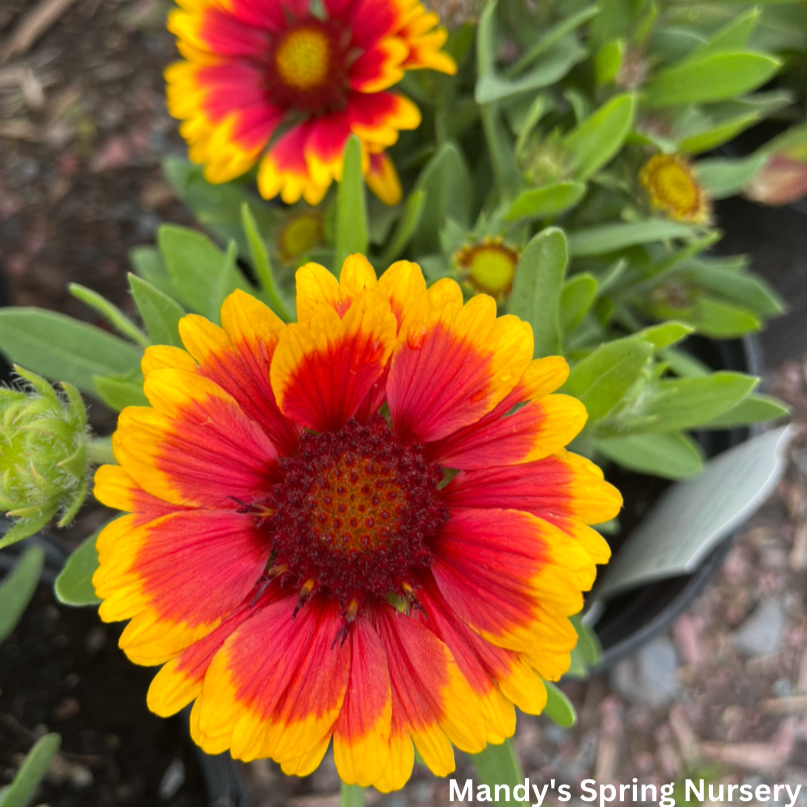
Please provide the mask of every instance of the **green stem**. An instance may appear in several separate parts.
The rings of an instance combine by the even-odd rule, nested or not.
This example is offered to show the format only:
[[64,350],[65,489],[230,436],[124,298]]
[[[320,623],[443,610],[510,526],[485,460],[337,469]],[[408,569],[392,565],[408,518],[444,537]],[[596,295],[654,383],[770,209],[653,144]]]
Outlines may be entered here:
[[112,449],[111,438],[92,438],[87,445],[87,455],[90,463],[94,465],[107,464],[116,464],[116,460]]
[[349,785],[342,782],[341,787],[341,807],[363,807],[365,795],[365,788],[358,785]]
[[500,745],[489,744],[481,753],[472,755],[473,761],[479,782],[491,786],[491,792],[495,794],[495,785],[508,785],[516,802],[514,790],[515,786],[524,784],[523,772],[511,739],[506,739],[504,743]]

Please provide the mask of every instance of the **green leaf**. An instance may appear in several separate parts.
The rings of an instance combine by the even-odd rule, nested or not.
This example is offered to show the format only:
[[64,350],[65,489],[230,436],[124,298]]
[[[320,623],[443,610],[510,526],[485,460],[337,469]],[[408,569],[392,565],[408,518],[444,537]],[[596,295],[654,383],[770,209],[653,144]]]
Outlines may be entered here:
[[202,314],[218,324],[220,317],[220,308],[224,292],[245,285],[238,283],[234,263],[235,255],[230,249],[226,255],[207,237],[193,230],[175,225],[162,225],[158,231],[158,243],[169,274],[177,291],[179,301],[192,311]]
[[547,702],[542,714],[547,717],[560,726],[567,728],[571,727],[576,723],[577,717],[574,707],[571,702],[563,692],[554,684],[548,681],[544,681],[547,693]]
[[670,239],[691,237],[694,231],[691,226],[664,219],[650,219],[637,222],[602,225],[570,232],[569,237],[570,251],[573,257],[589,257],[611,252],[632,246]]
[[781,67],[781,61],[766,54],[749,51],[725,51],[696,58],[692,58],[663,70],[643,86],[644,106],[650,110],[671,106],[715,102],[733,98],[748,92],[766,83]]
[[40,547],[32,546],[22,554],[10,575],[0,585],[0,643],[4,641],[12,632],[33,596],[36,589],[44,562],[44,551]]
[[387,266],[399,258],[408,245],[421,222],[426,202],[426,193],[423,189],[413,191],[406,200],[404,211],[388,244],[382,257],[382,265]]
[[749,311],[702,295],[692,306],[685,308],[656,304],[649,306],[651,314],[659,319],[674,318],[690,323],[703,335],[719,339],[735,338],[761,330],[761,321]]
[[722,199],[737,194],[752,180],[755,175],[767,162],[767,154],[756,154],[744,159],[725,159],[717,158],[701,160],[697,164],[697,176],[700,183],[713,199]]
[[534,63],[536,59],[571,33],[600,12],[600,10],[596,5],[592,5],[561,21],[547,31],[508,71],[508,76],[518,75]]
[[349,255],[356,253],[367,255],[369,235],[366,200],[362,167],[362,144],[356,135],[351,135],[345,148],[342,179],[339,185],[337,202],[336,246],[334,260],[334,273],[338,278],[344,261]]
[[0,309],[0,350],[14,362],[53,381],[68,381],[86,393],[97,397],[94,379],[96,375],[123,375],[139,369],[142,352],[126,342],[100,329],[58,313],[35,308],[16,307]]
[[105,404],[115,411],[119,411],[128,406],[148,406],[149,403],[143,391],[143,377],[139,373],[130,378],[118,378],[106,376],[94,376],[96,394]]
[[526,190],[519,195],[513,203],[508,212],[505,220],[511,222],[526,219],[544,218],[557,215],[577,205],[585,195],[587,187],[583,182],[560,182],[538,188]]
[[657,382],[654,389],[643,396],[638,406],[627,412],[618,413],[612,420],[599,425],[596,435],[601,437],[664,432],[675,432],[700,427],[736,405],[752,392],[758,382],[757,378],[739,373],[723,371],[699,378],[665,379]]
[[678,141],[678,150],[682,153],[690,155],[696,155],[713,149],[733,139],[745,130],[757,123],[760,119],[759,113],[751,112],[708,126],[695,134],[684,137]]
[[636,97],[632,94],[624,94],[615,96],[572,130],[564,139],[564,144],[571,158],[576,178],[582,180],[588,179],[609,162],[621,149],[633,126],[636,107]]
[[704,428],[711,429],[733,428],[737,426],[743,426],[775,420],[789,415],[792,409],[774,397],[756,393],[752,393],[735,406],[719,415],[706,423]]
[[45,776],[52,759],[60,747],[61,739],[59,734],[49,733],[40,738],[31,749],[9,787],[3,791],[0,797],[0,807],[27,807],[39,784]]
[[589,415],[588,426],[592,425],[606,416],[623,398],[632,385],[637,381],[647,360],[653,352],[653,347],[650,343],[632,338],[627,338],[603,344],[592,353],[575,365],[561,391],[577,398],[586,406]]
[[161,255],[157,247],[143,246],[130,250],[128,256],[134,270],[139,276],[156,287],[168,296],[173,298],[177,297],[177,292],[168,273]]
[[754,7],[733,19],[711,36],[708,41],[692,53],[693,57],[699,57],[723,51],[736,51],[744,48],[761,18],[761,13],[759,9]]
[[95,291],[75,283],[69,283],[68,288],[70,294],[98,312],[122,335],[144,348],[149,346],[151,342],[143,332],[116,306]]
[[96,541],[103,527],[101,527],[88,537],[70,555],[63,569],[57,578],[54,587],[55,596],[63,604],[75,607],[97,605],[102,601],[96,596],[92,580],[93,575],[99,564]]
[[561,349],[560,302],[565,273],[568,263],[568,252],[566,238],[562,230],[555,228],[547,228],[533,238],[526,247],[517,265],[508,310],[532,326],[535,341],[534,354],[536,358],[559,354]]
[[757,315],[764,317],[776,316],[784,312],[787,307],[785,302],[774,288],[763,278],[755,275],[740,273],[725,269],[700,265],[687,271],[685,275],[699,286],[745,307]]
[[569,334],[578,326],[590,309],[596,299],[598,286],[596,278],[586,272],[574,276],[565,282],[562,291],[560,301],[560,316],[562,334]]
[[695,328],[685,323],[672,321],[649,327],[635,334],[632,338],[651,343],[656,350],[664,349],[680,341],[693,332]]
[[472,189],[470,177],[464,159],[454,144],[448,143],[438,150],[424,168],[416,182],[415,191],[424,191],[426,198],[419,224],[412,239],[412,249],[415,255],[426,255],[440,251],[439,233],[447,219],[453,219],[462,226],[467,228],[470,222]]
[[676,432],[649,434],[595,440],[591,443],[598,453],[620,466],[636,472],[673,480],[685,479],[698,473],[703,469],[703,458],[702,451],[697,443],[687,435]]
[[601,86],[614,82],[621,67],[625,52],[625,41],[622,39],[612,39],[604,45],[598,52],[595,59],[594,69],[596,85]]
[[[507,785],[512,793],[516,785],[523,785],[524,779],[521,767],[511,739],[507,738],[502,744],[496,745],[489,743],[481,753],[471,755],[478,781],[483,784],[487,784],[491,788],[491,792],[495,794],[495,785]],[[514,801],[518,802],[513,794]]]
[[241,214],[242,226],[246,235],[253,266],[261,287],[262,292],[261,296],[273,311],[286,322],[291,321],[291,316],[274,276],[269,255],[264,241],[258,229],[257,224],[248,204],[244,202],[241,207]]
[[156,344],[183,347],[179,334],[178,325],[180,319],[185,316],[185,311],[175,300],[147,281],[133,274],[129,274],[130,289],[147,331],[152,341]]
[[480,74],[476,86],[474,96],[477,104],[484,105],[508,99],[523,93],[531,92],[553,85],[569,73],[572,68],[586,57],[587,51],[579,43],[575,36],[568,36],[550,47],[527,73],[519,80],[511,80],[492,73],[485,75]]
[[585,678],[588,674],[591,667],[598,663],[602,656],[602,648],[596,633],[582,622],[580,615],[570,616],[570,621],[578,635],[577,643],[571,652],[571,665],[565,676],[571,678]]

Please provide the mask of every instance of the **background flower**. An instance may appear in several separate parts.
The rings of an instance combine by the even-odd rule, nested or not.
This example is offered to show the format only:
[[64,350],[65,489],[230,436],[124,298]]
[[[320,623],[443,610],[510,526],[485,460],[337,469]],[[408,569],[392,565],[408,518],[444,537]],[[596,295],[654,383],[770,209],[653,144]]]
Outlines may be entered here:
[[120,643],[133,662],[165,665],[150,688],[149,706],[160,715],[172,714],[194,699],[192,735],[209,754],[230,751],[237,758],[273,757],[290,773],[305,774],[317,767],[333,737],[336,765],[343,781],[389,790],[403,786],[412,771],[415,746],[432,771],[443,776],[454,770],[452,744],[469,753],[502,741],[515,731],[515,707],[537,714],[547,701],[542,679],[557,680],[568,668],[577,636],[567,617],[582,609],[582,595],[610,554],[606,543],[589,525],[614,517],[622,498],[591,463],[562,449],[583,427],[587,415],[578,400],[552,393],[567,379],[568,367],[561,358],[533,359],[532,329],[513,315],[497,318],[494,299],[480,294],[464,305],[458,284],[445,279],[428,290],[417,264],[397,262],[378,281],[368,261],[354,254],[344,263],[340,282],[319,265],[308,264],[297,272],[299,323],[286,326],[261,303],[239,290],[224,302],[221,328],[194,314],[180,321],[184,348],[150,347],[144,356],[145,391],[151,406],[125,408],[112,443],[119,466],[103,466],[96,476],[96,494],[105,504],[131,513],[109,524],[97,541],[100,565],[94,579],[104,620],[131,619]]
[[191,160],[205,165],[208,180],[219,184],[239,176],[259,162],[258,187],[265,199],[279,195],[290,204],[304,197],[311,205],[320,202],[332,181],[341,178],[343,147],[352,132],[360,137],[364,150],[365,172],[372,174],[371,186],[384,202],[396,203],[401,195],[395,168],[383,152],[397,141],[399,130],[416,128],[421,120],[418,108],[403,95],[386,91],[412,69],[429,68],[453,74],[455,62],[440,51],[447,33],[436,26],[438,17],[413,0],[324,0],[320,14],[308,0],[201,0],[180,0],[181,9],[170,14],[169,29],[177,36],[179,49],[185,60],[166,69],[169,111],[184,122],[180,130],[189,144]]

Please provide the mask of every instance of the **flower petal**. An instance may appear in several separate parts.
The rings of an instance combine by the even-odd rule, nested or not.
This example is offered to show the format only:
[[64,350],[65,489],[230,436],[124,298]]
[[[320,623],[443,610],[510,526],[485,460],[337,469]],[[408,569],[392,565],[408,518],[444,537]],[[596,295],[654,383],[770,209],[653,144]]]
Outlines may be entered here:
[[401,200],[403,194],[401,184],[393,162],[386,152],[370,155],[369,164],[365,177],[368,186],[372,191],[385,205],[392,206],[398,204]]
[[165,664],[153,679],[148,692],[147,701],[149,709],[160,716],[165,717],[175,714],[187,705],[202,691],[203,681],[212,659],[225,642],[241,625],[263,609],[267,605],[281,597],[279,586],[275,585],[263,592],[259,584],[248,595],[235,611],[231,614],[213,631],[184,650],[182,654]]
[[278,455],[271,441],[257,424],[247,418],[236,402],[219,387],[195,373],[166,369],[150,373],[143,387],[159,408],[128,407],[122,411],[112,441],[116,459],[144,490],[156,497],[176,505],[234,509],[240,506],[238,500],[250,502],[263,497],[267,488],[278,481]]
[[490,411],[507,396],[522,376],[532,357],[533,341],[530,326],[513,316],[496,317],[496,302],[486,295],[477,295],[463,307],[460,287],[453,281],[446,279],[437,282],[413,305],[402,326],[392,359],[387,387],[387,394],[393,429],[398,439],[406,443],[436,441],[472,423]]
[[577,641],[577,635],[566,617],[579,611],[583,604],[575,573],[587,565],[593,565],[589,556],[557,528],[524,512],[508,510],[455,510],[438,533],[432,547],[434,558],[432,570],[441,592],[454,611],[475,631],[495,645],[526,654],[541,677],[554,681],[568,668],[570,651]]
[[270,151],[265,155],[260,164],[257,179],[259,191],[264,198],[269,199],[279,194],[284,202],[292,205],[302,197],[311,205],[317,205],[323,198],[328,188],[328,184],[320,184],[315,181],[310,172],[305,156],[305,147],[313,125],[309,120],[291,129],[278,139]]
[[517,653],[491,644],[470,629],[453,611],[444,598],[431,575],[424,575],[422,586],[416,593],[424,612],[416,614],[449,648],[472,689],[480,700],[486,720],[488,743],[500,743],[515,731],[515,716],[511,703],[515,703],[521,710],[531,714],[540,714],[546,702],[546,690],[540,678]]
[[407,261],[396,261],[382,275],[378,282],[379,291],[388,299],[397,321],[399,330],[404,320],[416,303],[427,291],[426,283],[421,270],[417,264]]
[[309,327],[291,324],[282,336],[271,367],[272,385],[282,412],[300,425],[320,431],[337,431],[354,415],[369,391],[382,374],[395,343],[396,322],[388,303],[377,291],[365,288],[341,320],[336,312],[324,305],[313,318]]
[[349,121],[351,131],[367,144],[382,147],[386,147],[396,144],[400,130],[413,130],[421,124],[421,114],[417,106],[405,96],[387,92],[380,92],[369,94],[352,91],[348,94],[346,115]]
[[104,622],[133,618],[120,638],[120,645],[135,664],[162,664],[208,634],[241,603],[260,576],[268,560],[271,548],[264,536],[255,531],[253,518],[230,511],[199,511],[178,511],[139,525],[137,515],[125,516],[110,523],[102,532],[97,541],[100,565],[92,579],[97,595],[104,600],[99,612]]
[[199,363],[201,375],[213,381],[233,397],[249,417],[260,425],[284,455],[296,454],[299,437],[299,429],[282,414],[276,402],[269,378],[271,362],[279,339],[286,326],[269,308],[252,296],[241,291],[235,291],[225,299],[221,309],[222,329],[202,317],[190,315],[180,320],[180,333],[187,349]]
[[388,771],[376,785],[381,789],[396,783],[394,772],[405,773],[408,756],[405,740],[401,743],[401,735],[405,732],[409,734],[425,763],[437,775],[446,775],[455,769],[452,743],[465,752],[476,753],[485,747],[485,722],[478,703],[447,647],[430,631],[413,619],[388,606],[378,609],[373,617],[387,653],[393,697],[393,723]]
[[448,467],[460,469],[476,469],[492,466],[518,464],[540,459],[560,450],[570,442],[582,429],[587,417],[584,405],[569,396],[547,394],[562,385],[568,375],[568,365],[561,357],[550,357],[532,361],[520,381],[496,407],[482,417],[429,446],[427,452],[429,459]]
[[622,498],[617,489],[602,479],[601,475],[592,470],[592,463],[577,455],[565,451],[539,461],[514,466],[494,467],[471,471],[461,471],[441,492],[441,497],[449,508],[493,508],[523,510],[555,524],[555,519],[575,519],[591,524],[606,522],[617,516],[622,504]]
[[334,729],[333,740],[334,759],[342,782],[368,787],[381,777],[388,763],[392,705],[387,658],[380,637],[367,619],[360,617],[350,628],[351,658],[351,669],[348,689],[340,715]]
[[270,757],[282,763],[304,760],[319,750],[330,735],[345,697],[350,669],[350,645],[333,642],[344,622],[337,601],[314,598],[293,618],[297,597],[288,597],[269,605],[235,631],[216,655],[209,668],[197,704],[199,713],[193,739],[209,753],[220,753],[229,747],[233,757],[247,761],[261,757]]
[[363,255],[355,254],[347,257],[342,266],[339,279],[321,265],[314,263],[309,263],[298,269],[295,276],[296,282],[298,323],[309,328],[312,320],[323,305],[332,308],[341,319],[350,308],[354,300],[364,288],[376,289],[378,285],[375,272],[367,259]]

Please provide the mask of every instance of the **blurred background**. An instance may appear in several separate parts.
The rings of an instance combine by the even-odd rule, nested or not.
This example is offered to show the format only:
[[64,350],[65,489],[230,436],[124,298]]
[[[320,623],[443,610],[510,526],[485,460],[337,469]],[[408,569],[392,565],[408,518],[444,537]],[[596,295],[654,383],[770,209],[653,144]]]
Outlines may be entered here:
[[[775,493],[738,536],[719,574],[665,634],[589,681],[563,685],[580,715],[576,727],[564,730],[544,719],[521,716],[515,741],[527,775],[535,781],[639,781],[663,783],[691,778],[745,783],[772,782],[804,785],[800,803],[807,804],[807,311],[807,208],[802,204],[770,209],[739,198],[718,204],[716,217],[727,235],[719,250],[753,255],[753,268],[768,278],[792,307],[761,336],[765,359],[764,388],[791,405],[797,431],[786,475]],[[0,0],[0,266],[5,304],[42,306],[87,319],[89,310],[66,292],[66,283],[75,281],[98,291],[128,312],[133,310],[126,280],[128,249],[152,240],[160,222],[194,223],[163,178],[160,164],[165,155],[186,153],[175,123],[165,111],[162,69],[175,57],[174,43],[164,26],[168,5],[164,0]],[[63,749],[49,771],[50,806],[136,804],[204,805],[202,781],[179,720],[163,722],[145,713],[144,695],[152,672],[131,667],[116,647],[116,627],[100,625],[93,611],[68,612],[54,605],[49,589],[43,587],[25,618],[37,625],[37,647],[6,643],[0,652],[0,772],[11,770],[44,726],[64,734]],[[306,780],[283,777],[275,763],[258,761],[242,768],[253,806],[338,807],[340,782],[331,761]],[[399,807],[449,804],[448,784],[419,767],[405,790],[386,796],[370,791],[367,803]],[[107,518],[101,507],[85,509],[77,535],[84,536]],[[465,12],[461,3],[454,0],[440,4],[449,18]],[[136,733],[137,743],[124,755],[117,750],[128,733]],[[68,647],[67,661],[53,662],[53,648]],[[457,779],[472,776],[459,754]],[[87,675],[103,676],[104,686],[93,686]],[[111,422],[96,421],[98,429],[111,429]],[[158,802],[142,795],[158,791]]]

